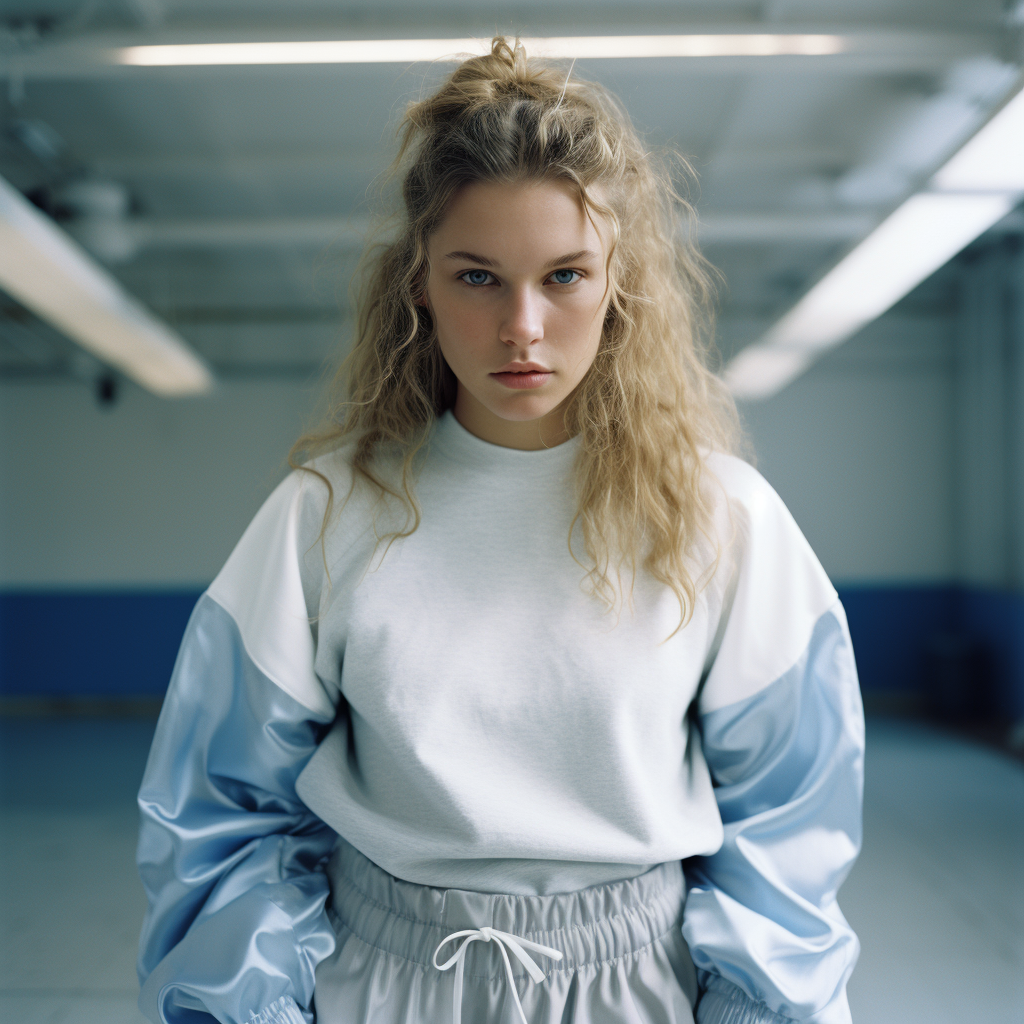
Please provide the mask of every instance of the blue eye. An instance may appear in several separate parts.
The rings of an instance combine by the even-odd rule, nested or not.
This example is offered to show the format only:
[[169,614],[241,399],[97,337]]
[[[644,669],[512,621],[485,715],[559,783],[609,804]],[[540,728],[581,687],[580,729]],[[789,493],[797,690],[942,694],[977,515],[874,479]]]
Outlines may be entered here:
[[554,272],[551,276],[555,284],[572,284],[581,276],[578,271],[570,269],[561,269]]
[[466,272],[460,276],[467,283],[474,286],[479,286],[487,283],[487,279],[491,277],[490,273],[478,269]]

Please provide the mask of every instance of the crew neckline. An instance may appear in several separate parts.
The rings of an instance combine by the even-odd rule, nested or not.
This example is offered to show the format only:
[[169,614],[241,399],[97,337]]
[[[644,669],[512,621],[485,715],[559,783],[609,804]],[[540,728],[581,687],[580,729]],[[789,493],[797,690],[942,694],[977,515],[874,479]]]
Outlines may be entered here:
[[545,471],[559,471],[568,469],[573,464],[580,445],[579,437],[575,436],[553,447],[533,450],[518,449],[500,445],[481,439],[466,428],[456,419],[453,410],[449,408],[436,420],[430,447],[462,463],[482,469]]

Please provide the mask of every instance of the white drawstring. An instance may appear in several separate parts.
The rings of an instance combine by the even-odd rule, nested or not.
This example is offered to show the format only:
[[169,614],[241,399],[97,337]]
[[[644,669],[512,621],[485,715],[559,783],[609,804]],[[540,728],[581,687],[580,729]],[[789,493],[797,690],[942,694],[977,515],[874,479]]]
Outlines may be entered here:
[[[509,947],[525,967],[535,982],[543,981],[544,973],[522,947],[526,946],[535,952],[560,961],[563,955],[560,951],[486,926],[479,929],[471,929],[454,932],[445,938],[436,949],[432,959],[435,967],[443,972],[454,964],[456,968],[453,1019],[454,1024],[461,1024],[462,989],[465,951],[471,942],[479,940],[496,942],[504,960],[508,980],[523,1024],[529,1024],[522,1007],[515,984],[513,972],[505,946]],[[462,936],[467,936],[452,957],[443,964],[437,964],[437,954],[444,945]]]

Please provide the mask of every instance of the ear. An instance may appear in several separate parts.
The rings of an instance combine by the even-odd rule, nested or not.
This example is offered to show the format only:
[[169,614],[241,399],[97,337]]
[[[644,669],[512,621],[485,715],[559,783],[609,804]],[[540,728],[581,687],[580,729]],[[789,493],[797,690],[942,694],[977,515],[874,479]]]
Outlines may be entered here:
[[413,290],[413,303],[421,307],[432,315],[432,311],[426,286],[420,285]]

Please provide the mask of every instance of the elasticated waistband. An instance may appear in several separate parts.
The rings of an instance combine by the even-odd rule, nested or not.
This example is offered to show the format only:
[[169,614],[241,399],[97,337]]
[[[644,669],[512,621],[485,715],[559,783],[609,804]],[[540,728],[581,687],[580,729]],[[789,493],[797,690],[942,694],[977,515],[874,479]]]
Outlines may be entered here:
[[[394,877],[342,839],[338,844],[328,866],[334,917],[357,937],[375,948],[417,963],[430,964],[436,948],[451,932],[487,926],[561,950],[564,956],[560,962],[539,959],[539,965],[546,973],[574,970],[588,964],[603,963],[638,953],[672,929],[681,926],[685,889],[680,861],[666,862],[635,877],[565,893],[540,896],[513,895],[426,886]],[[466,977],[491,978],[505,972],[500,955],[492,943],[476,943],[466,964]]]

